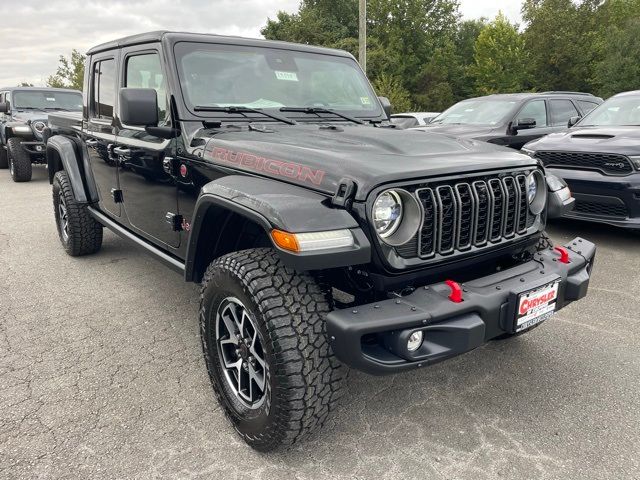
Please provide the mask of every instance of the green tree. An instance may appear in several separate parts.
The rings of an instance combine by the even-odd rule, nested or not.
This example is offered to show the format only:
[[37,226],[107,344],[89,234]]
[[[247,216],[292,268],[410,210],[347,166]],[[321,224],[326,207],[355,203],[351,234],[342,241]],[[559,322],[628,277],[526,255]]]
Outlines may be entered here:
[[69,58],[62,55],[59,58],[59,65],[55,74],[48,77],[46,84],[50,87],[75,89],[82,90],[83,86],[85,56],[75,49],[74,49]]
[[518,31],[517,26],[510,23],[504,15],[500,12],[494,20],[483,28],[475,42],[474,53],[474,64],[472,71],[476,84],[477,93],[483,94],[516,92],[525,89],[526,79],[526,71],[527,57],[524,46],[524,42]]
[[403,86],[401,81],[397,78],[383,73],[372,83],[378,95],[387,97],[390,101],[394,113],[406,112],[412,110],[411,95]]

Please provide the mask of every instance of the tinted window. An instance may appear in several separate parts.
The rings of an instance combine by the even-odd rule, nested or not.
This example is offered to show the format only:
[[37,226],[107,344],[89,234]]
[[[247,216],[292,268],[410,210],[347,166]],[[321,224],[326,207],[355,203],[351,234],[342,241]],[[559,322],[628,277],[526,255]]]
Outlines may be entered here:
[[152,53],[140,55],[132,56],[127,59],[126,66],[126,75],[125,86],[137,88],[152,88],[156,90],[159,110],[159,119],[165,119],[166,115],[166,89],[164,76],[161,67],[159,56],[157,53]]
[[115,82],[116,78],[115,71],[115,60],[110,59],[94,63],[93,76],[93,113],[95,117],[109,119],[113,118],[113,110],[115,102]]
[[578,116],[579,114],[572,102],[568,100],[549,100],[549,106],[552,126],[566,126],[570,118],[574,116]]
[[591,111],[599,105],[596,103],[591,102],[587,101],[579,100],[577,102],[579,106],[583,112],[583,115],[585,115]]
[[547,119],[547,115],[544,100],[535,100],[526,104],[523,108],[518,115],[517,120],[528,118],[533,118],[536,122],[536,127],[543,127],[548,125]]
[[33,90],[19,90],[13,92],[13,103],[12,107],[18,110],[24,109],[37,110],[49,110],[78,111],[82,111],[82,95],[77,92],[67,92],[40,90]]

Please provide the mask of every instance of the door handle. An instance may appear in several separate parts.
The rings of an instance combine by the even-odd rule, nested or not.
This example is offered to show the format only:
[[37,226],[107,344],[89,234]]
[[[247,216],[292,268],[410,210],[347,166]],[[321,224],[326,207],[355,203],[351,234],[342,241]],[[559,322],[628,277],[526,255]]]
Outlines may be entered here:
[[85,144],[89,147],[96,147],[98,144],[98,140],[96,139],[87,139],[85,142]]
[[128,148],[118,147],[114,147],[113,149],[113,153],[119,156],[129,156],[131,152],[132,151]]

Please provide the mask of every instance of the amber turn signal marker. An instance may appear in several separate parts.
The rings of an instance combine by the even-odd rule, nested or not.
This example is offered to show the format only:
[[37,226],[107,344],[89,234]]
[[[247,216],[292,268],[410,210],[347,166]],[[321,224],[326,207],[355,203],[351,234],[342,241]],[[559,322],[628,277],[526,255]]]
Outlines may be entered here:
[[300,252],[300,247],[296,238],[294,234],[293,234],[275,229],[271,230],[271,235],[276,245],[283,249],[295,252]]

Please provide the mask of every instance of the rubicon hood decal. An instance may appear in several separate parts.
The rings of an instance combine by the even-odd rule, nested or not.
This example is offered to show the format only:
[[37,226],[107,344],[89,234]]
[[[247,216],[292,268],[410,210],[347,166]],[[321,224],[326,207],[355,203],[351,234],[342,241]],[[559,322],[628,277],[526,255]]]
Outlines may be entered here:
[[209,142],[205,151],[205,156],[210,159],[222,163],[228,163],[240,168],[297,180],[315,185],[320,186],[325,175],[325,171],[318,169],[314,169],[308,166],[294,162],[281,160],[255,155],[251,153],[241,151],[237,151],[215,146]]

